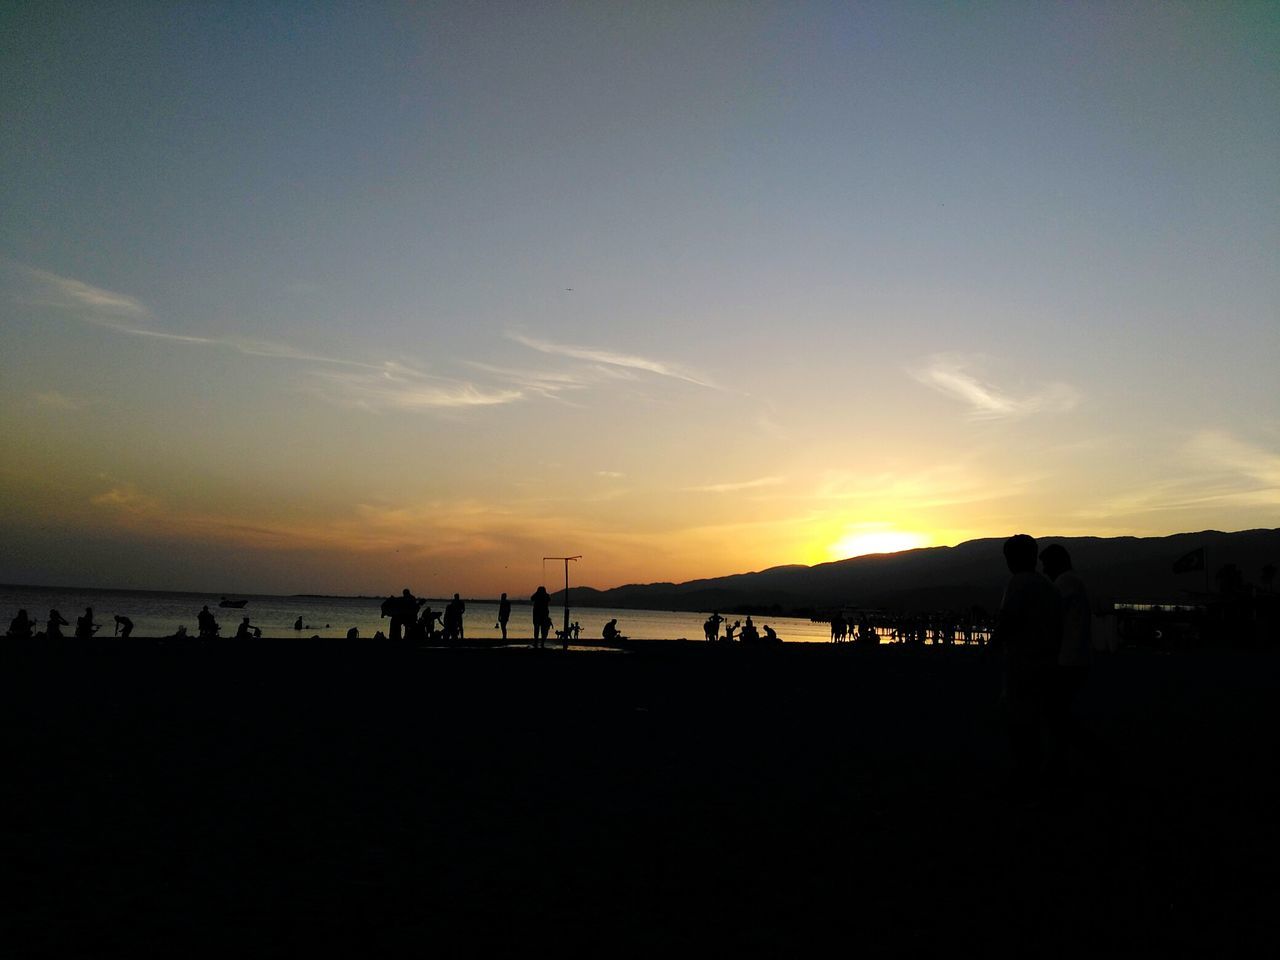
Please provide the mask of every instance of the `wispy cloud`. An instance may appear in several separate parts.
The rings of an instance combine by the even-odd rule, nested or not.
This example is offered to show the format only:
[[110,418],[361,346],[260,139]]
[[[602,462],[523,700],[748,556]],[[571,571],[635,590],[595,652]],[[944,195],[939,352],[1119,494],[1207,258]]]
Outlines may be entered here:
[[686,382],[707,388],[718,389],[715,385],[704,379],[696,377],[676,364],[656,360],[636,355],[624,354],[604,349],[554,343],[509,331],[508,338],[529,348],[545,354],[563,356],[608,368],[630,371],[641,371]]
[[567,403],[565,394],[585,390],[595,382],[593,378],[580,374],[560,372],[538,371],[500,366],[474,361],[464,361],[466,367],[495,378],[501,383],[513,389],[518,389],[528,394]]
[[1212,510],[1215,516],[1231,508],[1280,507],[1280,453],[1249,443],[1221,430],[1200,430],[1179,445],[1180,476],[1145,483],[1137,489],[1119,491],[1082,507],[1076,515],[1091,521],[1167,512],[1183,513]]
[[36,302],[71,308],[87,308],[93,311],[118,316],[141,318],[149,316],[147,308],[135,298],[101,288],[47,271],[20,265],[17,270],[35,281],[42,291]]
[[786,478],[778,476],[766,476],[751,480],[698,486],[686,488],[689,492],[718,493],[725,493],[778,485],[784,483]]
[[136,515],[153,514],[162,509],[161,501],[140,491],[134,484],[127,482],[113,484],[107,491],[89,498],[93,505]]
[[[231,351],[246,356],[285,361],[311,367],[314,375],[337,387],[337,398],[367,409],[427,410],[493,406],[511,403],[526,398],[526,388],[511,386],[488,387],[464,379],[435,376],[396,361],[376,362],[324,355],[288,344],[235,336],[216,337],[177,333],[157,327],[152,312],[138,299],[43,270],[19,266],[20,272],[33,282],[37,291],[30,301],[69,310],[84,321],[123,336],[153,339],[193,347]],[[71,399],[50,391],[36,398],[47,405],[70,409]],[[546,377],[542,390],[549,393],[554,380]]]
[[504,405],[522,400],[526,396],[522,390],[508,387],[488,388],[468,381],[431,375],[394,362],[389,362],[368,372],[335,371],[321,372],[317,375],[328,386],[325,395],[370,410],[400,410],[455,409]]
[[616,471],[608,471],[602,470],[600,471],[595,471],[597,476],[608,479],[620,479],[625,477],[624,473]]
[[1202,430],[1193,435],[1187,443],[1185,449],[1190,456],[1206,466],[1230,472],[1255,483],[1261,488],[1280,492],[1280,454],[1240,440],[1227,432],[1219,430]]
[[954,355],[939,354],[926,358],[923,364],[909,371],[916,380],[967,405],[970,418],[982,420],[1015,419],[1043,412],[1063,412],[1073,409],[1079,402],[1079,392],[1066,383],[1052,382],[1029,394],[1015,395],[981,379],[973,370],[980,365],[975,359]]

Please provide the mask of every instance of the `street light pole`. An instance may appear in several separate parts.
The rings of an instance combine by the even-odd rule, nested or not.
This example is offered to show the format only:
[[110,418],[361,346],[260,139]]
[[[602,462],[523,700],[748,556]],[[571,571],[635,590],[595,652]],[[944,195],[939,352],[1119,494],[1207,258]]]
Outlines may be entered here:
[[563,557],[544,557],[542,561],[553,560],[560,560],[564,562],[565,577],[564,600],[564,617],[562,639],[563,648],[567,650],[569,639],[569,606],[568,602],[569,586],[568,565],[569,561],[581,560],[581,555],[575,556]]

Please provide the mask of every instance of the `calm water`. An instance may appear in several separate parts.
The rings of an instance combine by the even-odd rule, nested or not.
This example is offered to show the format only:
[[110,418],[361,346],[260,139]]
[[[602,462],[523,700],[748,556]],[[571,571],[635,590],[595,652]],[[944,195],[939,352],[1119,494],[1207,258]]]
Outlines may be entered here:
[[[206,603],[218,619],[223,636],[232,636],[244,615],[268,637],[341,638],[354,625],[365,638],[378,631],[389,632],[390,620],[380,617],[381,598],[317,598],[250,595],[244,610],[219,609],[220,596],[208,594],[0,586],[0,634],[21,607],[43,628],[50,609],[57,609],[72,626],[62,630],[69,637],[86,606],[93,607],[95,621],[103,625],[98,636],[110,636],[114,627],[113,614],[125,615],[134,621],[134,637],[172,636],[180,625],[196,636],[196,615]],[[582,639],[598,639],[607,620],[617,617],[619,629],[628,637],[648,639],[702,639],[703,623],[710,612],[694,613],[597,608],[572,609],[570,618],[582,624]],[[784,641],[829,641],[829,625],[795,618],[762,616],[754,618],[758,628],[769,623]],[[502,635],[496,627],[497,603],[468,602],[463,623],[466,638],[497,638]],[[507,634],[514,639],[528,639],[532,634],[530,606],[514,604]],[[562,625],[562,608],[552,608],[555,627]],[[299,615],[306,626],[300,633],[292,628]],[[442,610],[446,600],[431,600],[432,608]]]

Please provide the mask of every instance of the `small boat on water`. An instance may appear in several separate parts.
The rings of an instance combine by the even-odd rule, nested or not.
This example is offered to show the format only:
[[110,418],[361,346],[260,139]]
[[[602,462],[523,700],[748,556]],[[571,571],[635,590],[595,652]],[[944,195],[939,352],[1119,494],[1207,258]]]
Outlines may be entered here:
[[234,600],[223,597],[218,605],[220,608],[226,608],[241,609],[245,607],[248,601],[245,599]]

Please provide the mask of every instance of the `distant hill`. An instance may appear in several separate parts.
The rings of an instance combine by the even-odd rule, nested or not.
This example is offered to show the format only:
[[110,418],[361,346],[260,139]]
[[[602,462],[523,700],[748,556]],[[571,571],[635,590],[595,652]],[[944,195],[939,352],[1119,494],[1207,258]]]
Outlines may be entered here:
[[[997,608],[1008,573],[1001,550],[1004,537],[968,541],[952,547],[932,547],[891,554],[869,555],[812,566],[787,565],[754,572],[679,583],[629,584],[606,590],[575,586],[569,593],[572,606],[694,611],[729,610],[739,607],[798,609],[828,609],[845,605],[913,611],[972,607]],[[1095,598],[1143,602],[1169,602],[1205,593],[1206,577],[1202,572],[1174,574],[1171,567],[1178,558],[1200,547],[1206,548],[1209,590],[1214,590],[1213,575],[1223,564],[1234,563],[1249,582],[1259,583],[1264,564],[1280,565],[1280,529],[1260,529],[1230,533],[1207,531],[1149,538],[1039,537],[1040,546],[1058,542],[1067,548]],[[554,603],[562,603],[563,590],[553,595]]]

